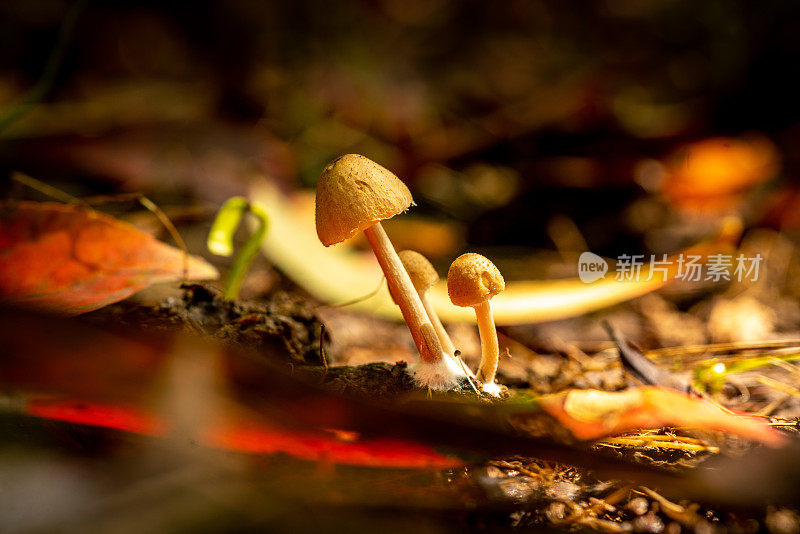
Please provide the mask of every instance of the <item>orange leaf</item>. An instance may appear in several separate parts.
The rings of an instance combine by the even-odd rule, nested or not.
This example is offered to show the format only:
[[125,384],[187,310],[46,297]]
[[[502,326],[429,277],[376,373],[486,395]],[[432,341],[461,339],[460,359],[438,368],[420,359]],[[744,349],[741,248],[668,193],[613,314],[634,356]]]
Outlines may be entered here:
[[[182,251],[159,241],[129,224],[88,208],[54,203],[21,202],[13,204],[0,202],[0,298],[12,303],[72,315],[88,312],[121,300],[155,283],[181,280],[184,256]],[[189,256],[188,279],[215,279],[218,274],[215,268],[199,257]]]
[[594,440],[635,430],[660,428],[665,426],[686,427],[726,432],[762,442],[768,445],[777,446],[784,444],[784,438],[769,426],[761,422],[732,413],[711,402],[672,390],[653,386],[634,388],[619,392],[609,392],[597,390],[572,390],[542,397],[537,400],[544,411],[556,419],[579,440]]
[[663,192],[667,199],[678,208],[693,211],[721,212],[728,211],[742,199],[742,194],[757,184],[775,176],[780,169],[780,160],[778,151],[774,144],[764,136],[758,135],[738,138],[714,138],[698,141],[683,147],[674,153],[667,161],[668,175],[663,187]]

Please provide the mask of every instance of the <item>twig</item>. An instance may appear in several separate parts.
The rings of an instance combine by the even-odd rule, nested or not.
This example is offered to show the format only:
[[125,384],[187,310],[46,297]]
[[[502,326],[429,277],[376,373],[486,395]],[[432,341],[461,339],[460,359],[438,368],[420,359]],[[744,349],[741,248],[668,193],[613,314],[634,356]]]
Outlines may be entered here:
[[460,350],[455,350],[454,357],[467,377],[467,381],[470,385],[476,395],[480,396],[480,392],[476,385],[476,380],[470,369],[466,365],[461,356]]
[[329,368],[325,351],[324,346],[324,337],[326,330],[325,324],[321,324],[320,334],[320,338],[319,355],[321,360],[324,367],[324,372],[321,378],[319,383],[323,384],[327,376]]
[[641,487],[640,489],[650,497],[659,503],[662,512],[670,518],[688,527],[693,527],[702,519],[695,511],[697,507],[696,505],[685,507],[679,505],[672,502],[649,488]]
[[782,404],[792,396],[788,393],[784,393],[780,398],[774,400],[762,409],[755,413],[755,415],[767,417]]
[[698,345],[689,345],[685,346],[664,348],[648,351],[648,356],[654,358],[668,358],[673,357],[703,354],[736,353],[750,351],[765,351],[784,348],[795,349],[800,345],[800,340],[786,340],[781,341],[744,342]]
[[[597,442],[598,445],[609,446],[638,447],[672,449],[696,452],[701,452],[718,453],[720,448],[706,445],[698,440],[696,443],[682,440],[672,440],[671,436],[628,436],[620,437],[607,438]],[[684,438],[687,440],[692,438]]]
[[381,289],[385,280],[385,276],[381,276],[381,277],[377,286],[374,290],[364,295],[351,300],[335,304],[325,305],[320,305],[316,307],[317,310],[326,309],[345,307],[364,301],[372,297],[378,293]]
[[590,509],[593,513],[597,514],[600,510],[597,508],[605,508],[608,512],[608,506],[612,507],[622,501],[629,493],[633,486],[631,485],[625,485],[611,493],[611,494],[601,499],[595,499],[600,502],[595,502]]
[[649,360],[642,352],[635,348],[623,337],[621,333],[608,322],[603,320],[603,325],[612,339],[617,345],[621,359],[625,368],[632,374],[646,384],[664,386],[686,393],[692,391],[689,382],[679,378]]
[[763,375],[759,375],[757,378],[758,382],[764,385],[772,388],[797,398],[800,398],[800,391],[786,384]]

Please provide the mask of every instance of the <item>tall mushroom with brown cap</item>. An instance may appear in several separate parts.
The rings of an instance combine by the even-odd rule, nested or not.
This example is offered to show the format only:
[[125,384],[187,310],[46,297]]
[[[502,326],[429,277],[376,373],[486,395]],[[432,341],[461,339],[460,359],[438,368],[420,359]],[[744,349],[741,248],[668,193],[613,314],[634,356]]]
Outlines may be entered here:
[[439,281],[439,275],[427,258],[418,252],[411,250],[402,250],[397,254],[408,274],[438,337],[444,351],[449,355],[454,355],[456,349],[451,340],[429,299],[427,293],[430,288]]
[[498,396],[501,389],[494,381],[499,359],[499,347],[497,334],[491,308],[490,299],[505,289],[504,278],[494,264],[484,256],[474,253],[460,255],[451,265],[447,277],[448,294],[453,304],[462,307],[471,307],[475,308],[481,343],[481,359],[476,377],[486,392]]
[[444,354],[439,339],[410,278],[380,222],[406,211],[413,202],[412,196],[403,182],[390,171],[362,155],[348,154],[337,159],[326,166],[319,179],[316,194],[316,228],[319,239],[326,247],[343,241],[363,231],[385,275],[389,289],[401,311],[421,356],[421,361],[414,369],[414,376],[419,384],[434,389],[448,389],[457,385],[465,375],[453,360]]

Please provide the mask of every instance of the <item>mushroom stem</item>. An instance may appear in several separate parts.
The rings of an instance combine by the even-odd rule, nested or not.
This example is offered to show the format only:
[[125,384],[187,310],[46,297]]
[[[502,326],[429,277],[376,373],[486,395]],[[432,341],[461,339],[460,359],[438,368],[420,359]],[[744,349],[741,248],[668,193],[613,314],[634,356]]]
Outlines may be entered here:
[[444,352],[451,356],[455,354],[456,349],[452,341],[439,318],[428,297],[427,292],[419,295],[423,305],[423,306],[440,342]]
[[434,363],[442,358],[442,347],[419,296],[416,291],[392,244],[380,223],[380,221],[363,230],[385,275],[387,282],[415,342],[423,362]]
[[492,384],[494,381],[499,359],[499,346],[496,328],[491,309],[491,303],[487,300],[473,307],[476,313],[481,345],[481,358],[476,378],[483,384]]

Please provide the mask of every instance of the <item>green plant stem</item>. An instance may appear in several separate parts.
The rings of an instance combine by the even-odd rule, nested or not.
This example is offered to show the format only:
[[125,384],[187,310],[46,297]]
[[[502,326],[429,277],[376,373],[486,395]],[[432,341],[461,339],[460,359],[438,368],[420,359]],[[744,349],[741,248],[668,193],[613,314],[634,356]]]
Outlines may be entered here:
[[257,206],[252,204],[242,197],[233,197],[226,202],[219,211],[212,226],[207,243],[208,249],[213,253],[224,256],[230,256],[233,252],[233,236],[243,216],[249,212],[258,220],[258,226],[236,256],[224,284],[224,299],[233,301],[238,297],[243,280],[261,246],[267,230],[268,222],[266,213]]

